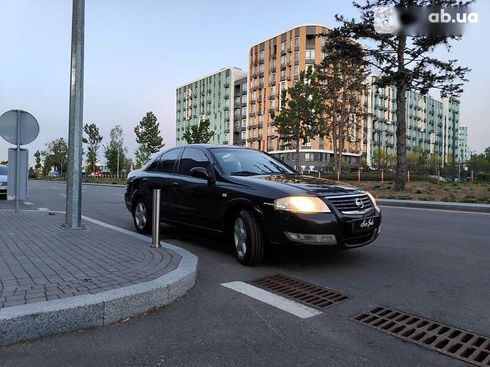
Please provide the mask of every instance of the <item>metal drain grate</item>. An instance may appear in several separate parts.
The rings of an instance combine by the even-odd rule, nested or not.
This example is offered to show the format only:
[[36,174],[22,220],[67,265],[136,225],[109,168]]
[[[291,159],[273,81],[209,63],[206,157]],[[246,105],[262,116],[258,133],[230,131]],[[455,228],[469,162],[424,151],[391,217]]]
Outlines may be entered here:
[[370,311],[354,317],[354,319],[361,323],[405,340],[409,341],[430,349],[478,366],[490,366],[490,338],[471,332],[459,329],[443,324],[425,319],[388,308],[378,307]]
[[348,298],[347,296],[331,290],[309,283],[280,274],[266,276],[249,282],[248,283],[259,287],[266,290],[297,301],[311,307],[322,309],[342,301]]

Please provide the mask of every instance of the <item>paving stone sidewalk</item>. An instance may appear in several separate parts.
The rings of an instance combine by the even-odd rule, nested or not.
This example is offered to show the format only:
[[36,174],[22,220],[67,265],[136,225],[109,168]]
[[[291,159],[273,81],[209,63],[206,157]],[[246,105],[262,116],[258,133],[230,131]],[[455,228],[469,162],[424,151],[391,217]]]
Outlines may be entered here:
[[18,215],[11,211],[0,211],[0,309],[25,304],[89,294],[93,294],[153,280],[175,269],[179,264],[181,257],[175,253],[164,248],[156,249],[150,248],[148,243],[141,242],[126,234],[86,221],[86,229],[78,231],[66,231],[61,228],[65,214],[56,213],[52,215],[45,211],[21,211]]

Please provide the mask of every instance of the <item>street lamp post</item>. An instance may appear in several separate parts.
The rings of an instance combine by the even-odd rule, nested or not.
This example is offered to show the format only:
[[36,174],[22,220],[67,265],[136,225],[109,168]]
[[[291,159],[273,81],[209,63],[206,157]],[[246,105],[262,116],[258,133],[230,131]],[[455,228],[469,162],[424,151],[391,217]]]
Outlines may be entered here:
[[84,52],[84,20],[85,0],[73,0],[72,27],[71,56],[70,98],[69,117],[68,158],[66,201],[66,211],[64,228],[68,230],[76,230],[82,228],[81,217],[81,200],[82,190],[81,186],[82,142],[83,100],[83,74]]

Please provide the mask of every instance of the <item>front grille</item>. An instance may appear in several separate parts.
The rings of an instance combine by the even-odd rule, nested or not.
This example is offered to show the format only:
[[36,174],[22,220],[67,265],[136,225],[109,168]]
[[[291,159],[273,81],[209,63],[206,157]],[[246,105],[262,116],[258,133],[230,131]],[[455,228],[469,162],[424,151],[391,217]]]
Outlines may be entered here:
[[361,194],[359,195],[352,195],[329,197],[325,197],[336,209],[343,213],[358,212],[366,212],[373,208],[372,203],[367,194]]
[[429,320],[389,308],[377,307],[372,310],[354,317],[354,319],[362,324],[376,329],[402,339],[436,351],[478,366],[490,366],[490,338],[476,333],[460,329],[441,323]]
[[321,309],[347,299],[348,297],[342,294],[326,288],[322,287],[280,274],[266,276],[249,282],[248,283],[266,290],[294,300],[314,308]]

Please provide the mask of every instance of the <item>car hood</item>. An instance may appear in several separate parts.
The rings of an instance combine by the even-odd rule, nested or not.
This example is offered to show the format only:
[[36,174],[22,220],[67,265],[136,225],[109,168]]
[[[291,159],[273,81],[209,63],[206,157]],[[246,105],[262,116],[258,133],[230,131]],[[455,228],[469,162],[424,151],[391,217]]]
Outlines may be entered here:
[[331,196],[363,193],[364,191],[356,187],[347,184],[341,183],[326,179],[296,174],[290,174],[288,175],[271,175],[249,176],[235,176],[232,178],[243,183],[257,184],[261,184],[272,188],[276,188],[289,194],[308,194],[320,196]]

